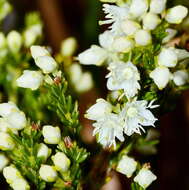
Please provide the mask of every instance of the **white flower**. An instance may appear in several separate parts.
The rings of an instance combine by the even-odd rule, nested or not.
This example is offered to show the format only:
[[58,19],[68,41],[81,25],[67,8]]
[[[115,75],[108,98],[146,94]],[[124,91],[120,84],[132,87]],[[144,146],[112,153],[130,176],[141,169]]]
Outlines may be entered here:
[[13,149],[15,145],[13,141],[13,140],[10,135],[4,132],[0,132],[0,149],[3,150],[12,150]]
[[161,20],[158,15],[150,12],[146,14],[145,14],[143,18],[143,25],[144,29],[149,30],[153,30],[160,24]]
[[177,5],[179,6],[176,6],[168,10],[165,18],[167,21],[168,22],[172,24],[180,24],[185,17],[186,17],[188,13],[188,9],[185,7],[181,5]]
[[166,30],[167,34],[168,33],[166,37],[164,38],[162,42],[165,43],[169,42],[177,33],[177,30],[169,28],[167,29]]
[[8,132],[8,131],[10,127],[10,125],[5,118],[0,118],[0,131],[3,132]]
[[23,75],[20,76],[16,81],[18,86],[24,88],[29,88],[33,90],[35,90],[39,88],[43,81],[43,76],[41,72],[40,71],[36,71],[24,70]]
[[35,59],[38,57],[43,56],[50,56],[50,55],[47,49],[41,46],[33,45],[33,47],[32,45],[30,49],[32,57]]
[[95,65],[99,66],[103,64],[107,58],[108,56],[106,50],[105,50],[102,48],[98,46],[94,45],[92,45],[91,48],[86,50],[78,55],[78,59],[81,64],[88,65]]
[[167,0],[151,0],[150,7],[150,12],[157,14],[158,14],[162,13],[165,9],[166,8],[166,4]]
[[158,67],[150,73],[150,77],[154,80],[155,84],[157,85],[160,90],[163,90],[161,89],[165,88],[169,81],[171,76],[171,74],[168,68],[166,67]]
[[22,178],[19,178],[15,180],[14,179],[13,183],[10,184],[10,186],[11,186],[13,190],[29,190],[30,188],[30,187],[26,180]]
[[48,56],[40,56],[36,58],[35,57],[35,62],[38,67],[42,69],[43,73],[45,73],[45,74],[54,72],[57,68],[57,64],[56,62],[52,57]]
[[111,65],[107,68],[111,71],[110,72],[107,76],[108,80],[107,82],[107,86],[109,90],[118,90],[123,89],[127,97],[132,97],[136,95],[138,90],[140,89],[140,86],[138,82],[140,80],[140,76],[136,66],[134,65],[130,62],[125,63],[123,62],[114,62],[110,64]]
[[44,126],[43,125],[42,135],[43,133],[45,143],[50,144],[58,144],[60,142],[61,138],[61,132],[59,127],[55,127],[48,125]]
[[96,102],[96,104],[95,104],[89,108],[86,112],[86,113],[85,117],[91,120],[97,120],[104,117],[107,113],[108,114],[112,112],[112,105],[110,103],[105,100],[100,98],[101,99],[97,99]]
[[123,37],[118,37],[114,39],[114,41],[112,45],[114,51],[116,52],[120,52],[125,53],[130,51],[134,46],[134,41],[130,38],[122,36]]
[[148,9],[148,1],[146,0],[132,0],[132,2],[130,6],[130,11],[129,11],[131,15],[135,18],[141,17],[141,16],[145,14]]
[[57,152],[53,157],[52,155],[52,159],[55,166],[56,170],[60,171],[65,172],[69,169],[70,163],[70,161],[67,157],[63,152]]
[[179,70],[173,73],[173,80],[176,85],[179,86],[186,84],[187,80],[188,82],[189,76],[189,75],[187,71],[183,70]]
[[12,102],[7,102],[9,103],[1,103],[0,106],[0,114],[3,118],[4,117],[8,116],[11,112],[16,111],[18,110],[17,106]]
[[3,32],[0,32],[0,48],[2,52],[2,49],[6,48],[7,43],[6,40],[5,36]]
[[123,31],[126,35],[131,36],[135,34],[137,30],[139,30],[141,28],[140,24],[134,21],[128,19],[124,20],[121,24],[121,27]]
[[140,101],[136,101],[136,99],[132,100],[134,101],[128,102],[127,102],[123,109],[120,113],[120,117],[123,118],[124,122],[124,131],[126,135],[130,136],[134,133],[136,133],[141,134],[141,130],[145,132],[145,131],[143,128],[143,126],[154,126],[155,121],[157,120],[149,109],[152,108],[150,109],[157,107],[157,105],[152,105],[153,102],[151,102],[148,106],[148,102],[144,100]]
[[77,47],[77,42],[75,38],[74,37],[70,37],[66,39],[61,43],[61,53],[63,56],[67,56],[68,58],[68,56],[72,56],[74,53]]
[[175,52],[177,56],[178,60],[178,61],[183,60],[187,58],[189,58],[189,52],[184,49],[179,49],[173,48],[173,49]]
[[135,41],[138,46],[145,46],[150,44],[152,40],[152,38],[150,32],[146,30],[141,30],[143,29],[139,30],[135,33]]
[[37,154],[37,157],[41,157],[43,159],[44,163],[50,155],[51,154],[51,150],[52,149],[48,148],[48,146],[43,143],[40,143],[39,146]]
[[93,124],[93,128],[94,126],[95,128],[93,132],[93,135],[99,134],[98,135],[97,139],[99,143],[101,143],[104,147],[109,146],[109,147],[113,145],[116,146],[116,138],[120,140],[122,142],[124,141],[123,132],[123,125],[122,121],[117,114],[110,113],[105,115],[104,116],[104,117],[99,118],[96,123]]
[[49,165],[41,165],[39,172],[40,176],[44,181],[49,182],[53,182],[55,181],[57,177],[57,173],[54,167]]
[[160,66],[171,67],[175,67],[178,61],[178,58],[176,53],[173,48],[163,48],[158,56],[158,63]]
[[11,52],[16,53],[19,51],[22,45],[22,38],[20,34],[16,31],[11,31],[7,36],[7,42],[8,46],[11,51]]
[[124,155],[118,163],[118,165],[116,169],[119,172],[125,175],[129,178],[132,176],[135,171],[137,166],[137,162],[132,158],[127,156],[128,155]]
[[0,171],[2,171],[6,166],[9,162],[9,159],[2,153],[0,153]]
[[142,168],[134,179],[135,183],[136,182],[141,186],[146,189],[153,181],[157,179],[157,178],[149,169],[143,168]]

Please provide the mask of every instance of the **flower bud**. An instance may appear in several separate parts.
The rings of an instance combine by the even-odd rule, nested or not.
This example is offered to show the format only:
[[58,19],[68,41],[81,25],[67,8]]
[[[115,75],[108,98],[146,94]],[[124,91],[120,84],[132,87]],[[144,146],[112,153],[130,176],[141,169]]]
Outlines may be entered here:
[[70,161],[67,157],[63,152],[57,152],[53,157],[52,155],[52,159],[55,166],[56,170],[64,172],[66,172],[70,166]]
[[176,53],[173,48],[163,48],[158,56],[158,64],[162,66],[169,67],[175,67],[178,61],[178,58]]
[[41,165],[39,172],[40,176],[44,181],[49,182],[53,182],[55,181],[57,177],[57,173],[54,167],[49,165]]
[[121,173],[125,175],[129,178],[132,176],[135,171],[137,166],[137,162],[132,158],[131,158],[126,155],[124,155],[119,162],[116,170]]
[[45,143],[50,144],[58,144],[60,142],[61,138],[61,132],[59,127],[55,127],[48,125],[44,126],[43,125],[42,135],[43,133]]
[[21,33],[19,33],[16,31],[11,31],[7,36],[7,42],[8,46],[12,53],[17,53],[20,49],[22,45],[22,38],[20,34]]
[[132,0],[132,2],[130,6],[130,12],[131,16],[133,16],[135,18],[142,16],[148,9],[148,1],[146,0]]
[[95,104],[89,108],[86,112],[86,113],[85,117],[91,120],[97,120],[105,115],[105,114],[113,112],[112,111],[112,105],[108,102],[103,99],[97,99],[96,104]]
[[0,118],[0,132],[8,132],[10,128],[10,125],[5,118]]
[[113,41],[115,36],[113,35],[111,31],[108,30],[99,35],[99,42],[102,47],[106,49],[111,50]]
[[140,46],[145,46],[150,44],[152,40],[152,38],[150,32],[149,32],[145,30],[138,30],[135,34],[135,40],[137,45]]
[[57,68],[57,64],[56,62],[52,57],[48,56],[39,56],[41,57],[37,57],[35,60],[36,65],[40,68],[42,69],[43,73],[50,73],[54,72]]
[[148,169],[144,168],[142,168],[134,179],[134,181],[138,183],[139,185],[145,189],[155,180],[158,178]]
[[168,0],[151,0],[150,7],[150,12],[157,14],[160,14],[165,10],[166,6],[166,1]]
[[118,52],[122,53],[120,52],[124,53],[129,52],[134,46],[134,42],[133,40],[128,38],[129,37],[117,37],[116,39],[115,37],[113,44],[112,44],[114,51]]
[[69,73],[70,79],[73,84],[77,84],[78,86],[78,82],[82,76],[82,69],[80,64],[72,64],[69,68]]
[[72,56],[76,50],[77,46],[77,42],[75,38],[74,37],[70,37],[66,39],[61,43],[61,54],[66,57]]
[[16,111],[18,110],[17,106],[12,102],[7,102],[9,103],[1,103],[0,106],[0,114],[3,118],[4,117],[8,116],[11,112]]
[[1,5],[0,16],[0,20],[3,20],[8,14],[12,9],[12,7],[9,2],[5,1],[2,1]]
[[99,66],[102,65],[107,58],[107,52],[102,48],[98,46],[94,45],[89,49],[88,49],[83,52],[79,54],[78,59],[81,64],[88,65],[95,65]]
[[9,162],[9,159],[2,153],[0,153],[0,171],[2,171],[6,166]]
[[39,146],[38,150],[37,157],[39,157],[43,158],[44,162],[45,162],[50,155],[51,153],[51,149],[47,148],[49,147],[43,143],[40,143]]
[[176,6],[168,10],[165,18],[167,21],[168,22],[172,24],[180,24],[185,17],[186,17],[188,13],[188,9],[185,7],[181,5],[177,5],[179,6]]
[[11,186],[13,190],[29,190],[30,188],[29,184],[28,183],[25,179],[21,178],[19,178],[15,180],[14,179],[13,183],[10,184],[10,186]]
[[166,37],[162,40],[163,43],[167,43],[168,42],[177,34],[177,30],[169,28],[167,29],[166,30],[167,34],[168,33]]
[[153,30],[160,24],[161,20],[158,15],[150,12],[146,14],[143,18],[143,25],[144,29],[149,30]]
[[126,19],[128,20],[126,20],[121,23],[121,27],[123,31],[126,35],[131,36],[135,34],[137,30],[139,30],[141,28],[140,24],[137,23],[137,22],[130,20]]
[[32,57],[35,59],[38,57],[43,56],[49,56],[50,54],[47,49],[41,46],[33,45],[33,47],[32,45],[30,49]]
[[7,43],[6,40],[5,36],[1,31],[0,33],[0,49],[2,49],[6,48]]
[[23,35],[24,41],[24,45],[27,47],[29,47],[34,44],[37,38],[37,36],[35,32],[31,29],[30,28],[26,30]]
[[24,88],[29,88],[33,90],[35,90],[39,88],[43,81],[43,76],[41,72],[40,71],[36,71],[24,70],[23,75],[20,76],[16,81],[18,86]]
[[4,132],[0,132],[0,149],[3,150],[12,150],[13,149],[15,145],[13,141],[13,140],[10,135]]
[[188,73],[184,70],[180,70],[173,73],[173,80],[176,85],[179,86],[186,84],[187,80],[188,82],[189,77]]
[[150,77],[154,80],[155,84],[157,85],[160,90],[161,90],[166,87],[166,86],[168,83],[171,75],[168,68],[164,67],[158,67],[150,73]]

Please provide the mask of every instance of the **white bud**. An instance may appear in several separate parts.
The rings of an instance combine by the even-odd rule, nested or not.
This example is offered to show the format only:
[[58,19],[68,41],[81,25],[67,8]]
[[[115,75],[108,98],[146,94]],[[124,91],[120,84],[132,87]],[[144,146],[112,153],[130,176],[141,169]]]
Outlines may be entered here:
[[13,140],[10,135],[4,132],[0,132],[0,149],[3,150],[12,150],[13,149],[15,145],[13,141]]
[[1,103],[0,106],[0,114],[3,118],[4,117],[8,116],[11,112],[16,111],[18,110],[17,106],[12,102],[7,102],[9,103]]
[[78,59],[81,64],[88,65],[95,65],[99,66],[102,65],[107,58],[107,52],[102,48],[98,46],[94,45],[89,49],[88,49],[83,52],[79,54]]
[[49,56],[50,54],[47,49],[41,46],[33,45],[33,47],[32,45],[30,49],[32,57],[35,59],[38,57],[43,56]]
[[23,35],[24,41],[24,45],[27,47],[29,47],[34,44],[37,38],[37,36],[35,32],[31,29],[30,28],[26,30]]
[[135,171],[137,166],[137,162],[132,158],[128,157],[129,156],[124,155],[119,162],[116,170],[121,173],[125,175],[129,178],[132,176]]
[[43,143],[40,143],[37,154],[37,157],[39,157],[43,158],[44,162],[45,162],[50,155],[51,153],[51,149],[47,148],[49,147]]
[[183,49],[179,49],[173,48],[173,49],[177,55],[178,59],[178,61],[183,60],[189,58],[189,52],[187,50]]
[[71,81],[73,84],[77,84],[78,86],[78,81],[79,81],[82,75],[82,69],[80,64],[71,64],[71,66],[69,68],[69,74]]
[[14,111],[10,113],[6,118],[7,121],[10,126],[11,129],[15,130],[19,130],[23,129],[26,125],[27,123],[26,118],[24,112],[18,111]]
[[145,189],[155,180],[158,178],[148,169],[144,168],[142,168],[134,179],[135,183],[136,182]]
[[23,75],[20,76],[16,81],[18,86],[24,88],[29,88],[33,90],[35,90],[39,88],[43,81],[43,76],[41,72],[40,71],[36,71],[24,70]]
[[173,73],[173,80],[176,85],[179,86],[186,84],[187,80],[188,82],[189,76],[187,72],[188,71],[183,70],[180,70]]
[[137,22],[130,20],[126,19],[128,20],[126,20],[121,23],[121,27],[123,31],[126,35],[131,36],[135,34],[137,30],[139,30],[141,28],[140,24],[137,23]]
[[148,1],[146,0],[132,0],[132,2],[130,6],[130,14],[135,18],[142,16],[148,9]]
[[22,45],[22,36],[16,31],[11,31],[7,36],[7,42],[8,46],[11,51],[11,52],[16,53],[19,51]]
[[158,15],[150,12],[146,14],[145,15],[143,18],[143,23],[144,29],[151,30],[153,30],[160,24],[161,20]]
[[165,88],[168,83],[170,79],[171,75],[168,68],[164,67],[158,67],[150,73],[150,77],[154,80],[155,84],[157,85],[160,90],[164,88]]
[[2,171],[6,166],[9,162],[9,159],[2,153],[0,153],[0,171]]
[[58,144],[60,142],[61,138],[61,132],[59,127],[55,127],[48,125],[44,126],[43,125],[42,135],[43,133],[45,143],[50,144]]
[[163,48],[158,56],[158,64],[162,66],[169,67],[175,67],[178,61],[178,58],[176,53],[173,48]]
[[19,178],[15,180],[14,179],[13,183],[10,184],[10,186],[11,186],[13,190],[29,190],[30,188],[30,187],[26,180],[22,178]]
[[150,44],[152,40],[152,38],[150,32],[145,30],[138,30],[135,34],[135,40],[137,45],[140,46],[145,46]]
[[99,35],[99,43],[102,47],[106,49],[111,50],[113,41],[115,36],[113,35],[111,31],[108,30]]
[[168,33],[166,37],[164,38],[162,42],[165,43],[169,42],[174,36],[175,38],[176,33],[177,35],[177,30],[169,28],[167,29],[166,30],[167,34]]
[[86,112],[86,113],[85,117],[91,120],[97,120],[105,115],[105,114],[113,112],[112,111],[112,105],[108,102],[103,99],[97,99],[96,104],[95,104],[89,108]]
[[0,33],[0,49],[2,49],[6,48],[7,43],[6,40],[5,36],[1,31]]
[[10,125],[5,118],[0,118],[0,132],[8,132],[10,128]]
[[56,170],[60,171],[65,172],[69,169],[70,165],[70,161],[67,157],[63,152],[57,152],[53,157],[52,155],[52,159],[55,166]]
[[77,42],[75,38],[74,37],[70,37],[66,39],[61,43],[61,54],[64,56],[68,57],[73,55],[77,47]]
[[130,51],[134,46],[134,41],[131,39],[127,37],[117,37],[116,39],[115,37],[113,44],[112,44],[114,51],[118,52],[122,52],[125,53]]
[[55,181],[57,177],[57,173],[54,167],[49,165],[41,165],[39,172],[40,176],[44,181],[49,182],[53,182]]
[[157,14],[159,14],[163,12],[165,10],[166,6],[166,1],[168,0],[151,0],[150,7],[150,12]]
[[52,57],[48,56],[39,56],[41,57],[37,57],[35,60],[36,65],[40,68],[42,69],[43,73],[50,73],[54,72],[57,68],[57,64],[56,62]]
[[185,17],[186,17],[188,13],[188,9],[185,7],[181,5],[177,5],[179,6],[176,6],[168,10],[165,18],[167,21],[168,22],[172,24],[180,24]]

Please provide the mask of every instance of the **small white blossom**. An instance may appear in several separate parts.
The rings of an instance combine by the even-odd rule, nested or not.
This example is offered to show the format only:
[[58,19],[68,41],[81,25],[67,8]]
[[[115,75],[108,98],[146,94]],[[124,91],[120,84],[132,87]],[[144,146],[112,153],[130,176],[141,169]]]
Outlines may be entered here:
[[4,132],[0,132],[0,149],[3,150],[12,150],[13,149],[15,145],[13,141],[13,140],[10,135]]
[[16,181],[12,181],[14,182],[9,185],[11,186],[13,190],[29,190],[30,188],[30,187],[27,181],[23,178],[19,178],[19,179],[14,180]]
[[95,104],[89,108],[86,112],[86,113],[85,117],[91,120],[97,120],[104,117],[107,113],[108,114],[112,112],[112,105],[108,102],[103,99],[97,99],[96,102],[96,104]]
[[179,70],[173,73],[173,80],[176,85],[179,86],[186,84],[186,83],[189,79],[189,75],[187,71],[183,70]]
[[70,37],[66,39],[61,43],[61,54],[64,56],[68,57],[73,55],[77,47],[77,42],[75,38],[74,37]]
[[50,155],[51,154],[51,150],[52,149],[48,148],[48,146],[43,143],[40,143],[39,146],[37,154],[37,157],[42,157],[44,162],[45,162]]
[[0,114],[3,118],[4,117],[8,116],[11,112],[16,111],[18,111],[18,109],[16,105],[12,102],[7,102],[9,103],[1,103],[0,106]]
[[183,49],[179,49],[173,48],[173,49],[175,52],[177,56],[178,60],[179,61],[183,60],[187,58],[189,58],[189,52],[187,50]]
[[136,133],[141,134],[140,130],[145,131],[142,126],[154,126],[155,121],[157,120],[149,109],[157,107],[156,105],[152,105],[152,103],[151,102],[148,106],[148,102],[144,100],[140,101],[136,101],[136,99],[132,100],[134,101],[128,102],[127,102],[123,109],[120,113],[120,117],[123,118],[124,122],[124,131],[126,135],[130,136],[134,133]]
[[168,68],[166,67],[158,67],[150,73],[150,77],[154,80],[155,84],[157,85],[160,90],[163,90],[161,89],[165,88],[169,81],[171,76],[171,74]]
[[9,159],[4,155],[6,154],[0,153],[0,172],[4,169],[9,162]]
[[45,143],[50,144],[58,144],[60,142],[61,138],[61,132],[59,127],[55,127],[48,125],[44,126],[43,125],[42,135],[43,133]]
[[177,5],[179,6],[176,6],[168,10],[165,18],[167,21],[168,22],[172,24],[180,24],[185,17],[186,17],[188,13],[188,9],[185,7],[181,5]]
[[11,31],[7,36],[7,42],[8,46],[12,53],[16,53],[21,49],[22,43],[22,38],[20,34],[21,33],[19,33],[16,31]]
[[160,24],[161,20],[158,15],[150,12],[146,14],[145,14],[143,18],[143,25],[144,29],[149,30],[153,30]]
[[134,97],[137,93],[137,92],[140,88],[140,86],[138,82],[140,80],[140,76],[136,66],[134,65],[130,62],[125,63],[123,62],[114,62],[110,64],[111,65],[107,68],[111,71],[110,72],[107,76],[108,80],[107,82],[107,86],[109,90],[119,90],[123,89],[127,97]]
[[3,132],[8,132],[8,131],[10,127],[10,125],[5,118],[0,118],[0,131]]
[[50,56],[50,55],[47,49],[44,47],[36,45],[33,45],[33,47],[32,45],[30,49],[32,57],[35,59],[38,57],[43,56]]
[[138,30],[141,28],[140,24],[134,21],[128,19],[124,20],[121,24],[121,27],[123,31],[126,35],[130,36],[134,35],[137,31]]
[[176,53],[173,48],[163,48],[158,56],[158,64],[162,66],[169,67],[175,67],[178,61],[178,58]]
[[141,186],[146,189],[153,181],[157,179],[157,178],[149,169],[143,168],[142,168],[134,179],[135,183],[136,182]]
[[165,9],[166,8],[166,4],[167,0],[151,0],[150,7],[150,12],[157,14],[161,14]]
[[168,33],[166,37],[164,38],[162,42],[165,43],[169,42],[172,38],[174,38],[177,33],[177,30],[169,28],[167,29],[166,30],[167,34]]
[[43,76],[41,72],[40,71],[36,71],[24,70],[23,75],[20,76],[16,81],[18,86],[24,88],[29,88],[33,90],[35,90],[39,88],[43,81]]
[[53,157],[52,155],[52,159],[55,166],[56,170],[60,171],[65,172],[69,169],[70,165],[70,161],[67,157],[63,152],[57,152]]
[[54,167],[49,165],[41,165],[39,172],[40,176],[44,181],[49,182],[53,182],[55,181],[57,177],[57,173]]
[[118,165],[116,169],[119,172],[125,175],[129,178],[132,176],[135,171],[137,166],[137,162],[132,158],[127,156],[128,155],[124,155],[118,163]]
[[138,30],[135,34],[135,41],[138,46],[145,46],[150,44],[152,40],[152,38],[150,32],[146,30]]

